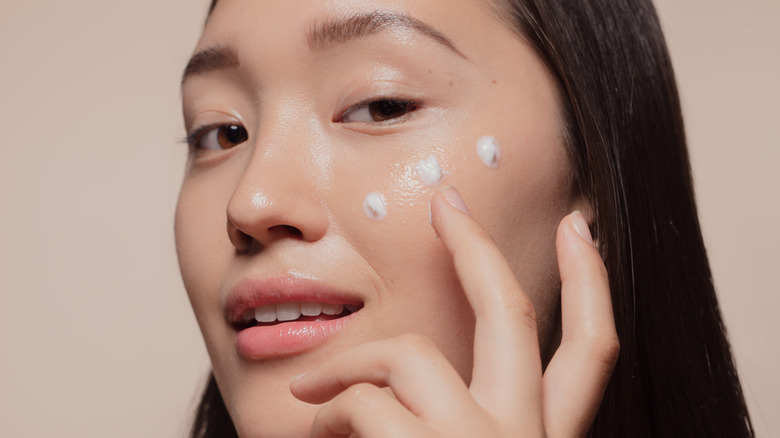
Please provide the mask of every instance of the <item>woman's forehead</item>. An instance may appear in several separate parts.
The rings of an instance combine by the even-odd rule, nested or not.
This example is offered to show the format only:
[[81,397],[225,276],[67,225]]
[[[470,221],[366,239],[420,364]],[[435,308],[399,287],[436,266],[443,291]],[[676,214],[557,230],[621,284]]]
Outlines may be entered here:
[[411,0],[338,0],[326,2],[315,0],[303,0],[293,3],[282,1],[249,2],[240,0],[223,0],[212,2],[213,9],[195,53],[213,47],[246,44],[249,53],[253,47],[274,46],[278,47],[318,49],[332,47],[346,42],[359,41],[378,34],[394,33],[394,43],[413,43],[427,39],[472,62],[484,62],[480,55],[495,53],[517,42],[517,33],[508,27],[487,1],[466,0],[454,6],[447,0],[430,0],[423,2]]

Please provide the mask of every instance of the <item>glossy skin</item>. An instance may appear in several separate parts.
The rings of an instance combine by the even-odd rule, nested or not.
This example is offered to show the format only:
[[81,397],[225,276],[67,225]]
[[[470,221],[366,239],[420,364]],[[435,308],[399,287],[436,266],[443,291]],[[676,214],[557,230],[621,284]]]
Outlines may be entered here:
[[[557,94],[551,78],[530,49],[482,2],[414,1],[257,1],[221,0],[208,22],[195,53],[218,47],[234,51],[239,65],[190,73],[183,84],[184,119],[189,134],[205,126],[233,125],[244,128],[247,136],[215,136],[216,131],[202,130],[196,135],[176,213],[176,239],[182,273],[224,400],[241,436],[307,437],[318,409],[321,415],[313,428],[333,437],[331,425],[345,425],[344,435],[379,436],[357,427],[360,409],[325,409],[303,401],[321,403],[348,392],[328,379],[393,387],[396,397],[404,391],[370,370],[396,370],[389,358],[423,356],[439,368],[413,372],[422,381],[446,380],[441,385],[461,394],[491,359],[475,351],[475,321],[493,317],[476,336],[486,344],[516,345],[523,363],[497,358],[520,380],[510,393],[529,398],[518,405],[539,421],[525,423],[544,428],[540,356],[556,346],[561,283],[556,255],[556,229],[569,211],[589,209],[577,193],[561,135]],[[335,334],[313,344],[248,354],[236,348],[237,331],[226,317],[226,304],[238,285],[275,279],[308,281],[363,305]],[[589,337],[606,341],[602,350],[617,353],[606,288],[597,252],[573,231],[574,215],[558,229],[558,252],[576,252],[569,263],[575,272],[579,263],[587,268],[577,281],[598,285],[590,296],[598,305],[581,304],[598,312],[572,319],[591,328]],[[394,17],[382,31],[347,41],[314,41],[306,36],[315,25],[341,17],[375,12],[408,16],[433,28],[452,42],[452,46]],[[595,411],[607,379],[598,378],[587,389],[586,406],[565,411],[572,430],[579,431]],[[484,135],[494,136],[502,146],[499,167],[487,168],[477,156],[475,142]],[[433,153],[445,173],[441,186],[427,187],[418,177],[416,165]],[[361,206],[366,195],[377,190],[384,195],[389,215],[382,221],[368,220]],[[474,424],[454,430],[495,430],[496,435],[516,433],[514,427],[476,415]],[[472,216],[454,210],[438,192],[450,185],[458,188]],[[388,117],[379,117],[365,103],[385,99],[397,99]],[[528,324],[529,313],[506,311],[517,300],[535,310],[536,319]],[[462,408],[491,412],[484,395]],[[428,419],[423,406],[387,399]],[[612,365],[599,359],[593,375],[608,375]],[[451,253],[459,245],[465,247],[460,266]],[[445,190],[446,197],[463,206],[456,190]],[[465,287],[464,277],[493,288]],[[311,374],[290,386],[291,377],[314,370]],[[492,383],[482,382],[481,394],[489,394]],[[349,370],[349,377],[338,376],[338,370]]]

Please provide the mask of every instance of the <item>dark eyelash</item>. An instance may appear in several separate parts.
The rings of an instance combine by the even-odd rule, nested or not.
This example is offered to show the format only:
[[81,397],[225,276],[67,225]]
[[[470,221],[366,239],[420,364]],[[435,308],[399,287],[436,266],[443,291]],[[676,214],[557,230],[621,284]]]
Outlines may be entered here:
[[376,98],[365,101],[363,104],[367,104],[379,102],[390,102],[396,104],[416,104],[416,102],[408,99],[396,98],[389,97],[387,98]]
[[381,102],[390,102],[394,104],[405,105],[409,105],[412,109],[406,113],[418,110],[421,106],[421,103],[418,101],[400,98],[388,97],[379,97],[375,98],[369,99],[354,105],[346,110],[341,112],[341,114],[338,119],[333,121],[341,121],[346,113],[351,109],[357,107],[367,106],[374,103]]
[[189,134],[182,139],[180,141],[191,146],[194,146],[196,142],[201,138],[204,133],[214,128],[220,126],[217,124],[213,124],[211,125],[207,125],[199,127],[195,129]]
[[371,99],[363,102],[357,105],[369,105],[374,103],[383,102],[387,102],[398,105],[407,105],[414,108],[419,108],[419,102],[413,100],[398,98],[374,98],[376,99]]

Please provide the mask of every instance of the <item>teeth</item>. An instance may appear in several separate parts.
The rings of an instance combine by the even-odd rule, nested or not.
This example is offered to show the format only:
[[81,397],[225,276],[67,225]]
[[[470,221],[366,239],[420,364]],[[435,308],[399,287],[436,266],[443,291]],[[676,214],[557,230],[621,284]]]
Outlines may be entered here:
[[280,321],[292,321],[297,319],[301,317],[301,305],[298,303],[281,303],[277,305],[276,314],[276,318]]
[[258,322],[262,322],[267,323],[276,321],[277,317],[277,305],[268,305],[255,309],[255,318]]
[[345,310],[349,313],[353,313],[359,310],[359,307],[352,305],[332,304],[314,303],[308,302],[304,303],[288,302],[263,306],[252,310],[248,310],[243,316],[244,322],[250,322],[253,318],[258,322],[265,323],[293,321],[298,319],[302,316],[315,317],[322,314],[332,316],[338,315],[342,314]]
[[301,303],[300,307],[302,315],[307,316],[317,316],[321,314],[323,306],[321,303]]
[[328,315],[337,315],[343,312],[343,305],[337,304],[323,304],[322,309],[322,313]]

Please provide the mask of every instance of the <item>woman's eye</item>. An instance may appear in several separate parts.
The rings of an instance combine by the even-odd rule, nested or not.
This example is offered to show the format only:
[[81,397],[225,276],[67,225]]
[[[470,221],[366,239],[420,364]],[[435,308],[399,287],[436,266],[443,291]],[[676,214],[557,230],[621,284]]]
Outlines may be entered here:
[[399,118],[417,109],[418,104],[414,102],[397,99],[380,99],[355,105],[342,114],[338,121],[344,123],[358,122],[369,123],[384,122]]
[[230,124],[213,126],[200,129],[188,138],[188,143],[196,149],[221,150],[229,149],[244,142],[248,139],[248,134],[245,128],[239,125]]

